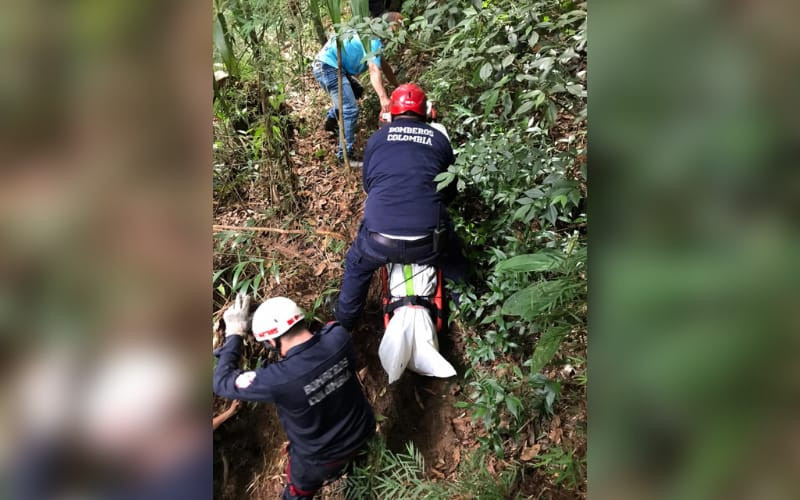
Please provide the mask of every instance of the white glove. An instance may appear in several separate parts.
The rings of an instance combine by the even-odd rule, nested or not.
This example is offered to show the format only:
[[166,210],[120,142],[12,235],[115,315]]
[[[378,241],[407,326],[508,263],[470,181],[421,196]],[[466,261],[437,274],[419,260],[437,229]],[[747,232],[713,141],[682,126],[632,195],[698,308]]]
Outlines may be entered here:
[[226,337],[232,335],[245,335],[249,328],[249,308],[251,299],[249,295],[238,293],[233,304],[224,312],[223,317],[226,327]]

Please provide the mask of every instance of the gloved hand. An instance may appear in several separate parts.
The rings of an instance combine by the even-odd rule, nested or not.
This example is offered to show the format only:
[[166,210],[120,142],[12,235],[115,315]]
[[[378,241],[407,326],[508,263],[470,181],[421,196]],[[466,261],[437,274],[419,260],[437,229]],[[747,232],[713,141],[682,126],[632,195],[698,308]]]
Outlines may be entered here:
[[233,304],[224,312],[223,317],[226,327],[226,337],[232,335],[245,335],[249,329],[249,308],[251,299],[249,295],[238,293]]

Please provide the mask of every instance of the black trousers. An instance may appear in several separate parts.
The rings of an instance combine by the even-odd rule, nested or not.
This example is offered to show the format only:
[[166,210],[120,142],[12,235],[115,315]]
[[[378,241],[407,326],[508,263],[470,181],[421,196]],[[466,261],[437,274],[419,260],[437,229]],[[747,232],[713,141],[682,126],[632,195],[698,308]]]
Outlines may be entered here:
[[414,246],[413,241],[406,243],[400,241],[397,246],[387,247],[371,237],[366,227],[362,223],[357,236],[346,256],[344,274],[335,318],[348,330],[352,330],[363,310],[370,282],[373,272],[382,265],[392,262],[399,263],[415,263],[435,266],[441,269],[445,278],[457,282],[465,280],[468,270],[468,264],[463,254],[463,243],[450,227],[440,252],[434,252],[432,245]]
[[289,446],[286,474],[287,478],[287,484],[283,492],[282,500],[301,499],[311,499],[326,482],[338,478],[349,469],[353,461],[367,446],[363,446],[358,450],[343,459],[327,462],[320,462],[295,455]]

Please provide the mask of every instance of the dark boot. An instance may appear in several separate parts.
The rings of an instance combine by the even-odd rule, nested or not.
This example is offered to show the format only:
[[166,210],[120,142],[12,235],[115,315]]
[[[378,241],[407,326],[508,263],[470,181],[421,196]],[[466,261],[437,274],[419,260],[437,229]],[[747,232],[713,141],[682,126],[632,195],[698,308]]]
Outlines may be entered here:
[[324,125],[324,130],[329,132],[334,133],[338,132],[338,120],[334,117],[327,116]]

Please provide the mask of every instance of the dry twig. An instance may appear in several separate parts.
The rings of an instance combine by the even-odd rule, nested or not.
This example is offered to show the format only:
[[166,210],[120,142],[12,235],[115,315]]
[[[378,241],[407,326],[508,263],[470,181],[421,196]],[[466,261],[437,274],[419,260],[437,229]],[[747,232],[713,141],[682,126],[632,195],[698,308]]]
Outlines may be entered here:
[[220,232],[229,230],[240,231],[271,232],[283,234],[315,234],[325,236],[330,236],[341,240],[345,240],[344,236],[337,232],[324,230],[301,230],[264,227],[235,226],[225,225],[215,225],[212,226],[214,232]]

